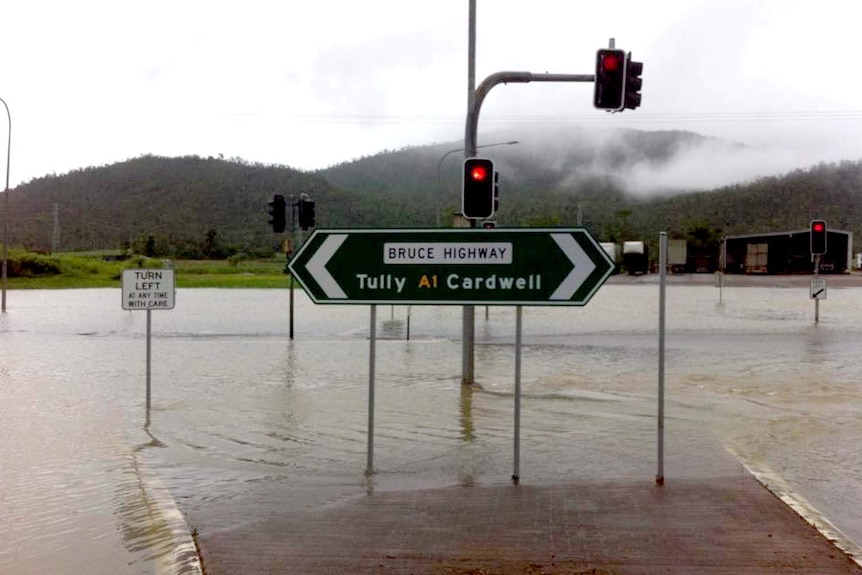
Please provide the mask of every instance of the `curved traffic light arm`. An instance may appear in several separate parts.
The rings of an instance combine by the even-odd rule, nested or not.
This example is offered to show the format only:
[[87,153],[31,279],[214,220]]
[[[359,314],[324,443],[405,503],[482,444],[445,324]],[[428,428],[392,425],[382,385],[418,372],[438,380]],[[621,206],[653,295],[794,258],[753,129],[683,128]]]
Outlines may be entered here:
[[479,114],[484,98],[493,87],[499,84],[516,83],[543,82],[595,82],[595,75],[557,74],[535,74],[530,72],[508,71],[503,71],[492,74],[483,80],[479,86],[475,89],[472,107],[468,109],[465,138],[465,157],[472,157],[476,155],[477,141],[477,130]]

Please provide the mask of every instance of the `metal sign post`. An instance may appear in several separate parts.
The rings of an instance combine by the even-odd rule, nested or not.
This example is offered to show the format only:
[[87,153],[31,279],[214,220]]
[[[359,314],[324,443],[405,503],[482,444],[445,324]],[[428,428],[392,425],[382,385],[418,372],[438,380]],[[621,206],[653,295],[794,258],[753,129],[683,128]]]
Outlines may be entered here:
[[512,479],[515,484],[519,484],[520,474],[520,431],[521,409],[521,360],[522,338],[522,306],[516,306],[516,330],[515,353],[515,382],[514,419],[514,468]]
[[815,277],[810,280],[810,298],[814,300],[815,304],[815,324],[819,323],[819,303],[821,299],[826,299],[827,291],[826,280],[819,277],[820,259],[821,255],[815,255]]
[[659,486],[664,484],[664,412],[665,378],[665,327],[666,305],[667,245],[667,232],[660,232],[660,239],[659,260],[660,276],[659,303],[659,331],[658,376],[658,404],[657,427],[657,467],[656,482]]
[[151,318],[151,312],[148,308],[146,312],[146,334],[147,332],[146,341],[146,413],[149,414],[151,405],[151,330],[152,323]]
[[370,305],[369,351],[369,381],[368,404],[368,416],[367,461],[366,474],[370,475],[374,473],[374,467],[373,463],[374,455],[374,422],[375,400],[375,379],[376,357],[376,305]]

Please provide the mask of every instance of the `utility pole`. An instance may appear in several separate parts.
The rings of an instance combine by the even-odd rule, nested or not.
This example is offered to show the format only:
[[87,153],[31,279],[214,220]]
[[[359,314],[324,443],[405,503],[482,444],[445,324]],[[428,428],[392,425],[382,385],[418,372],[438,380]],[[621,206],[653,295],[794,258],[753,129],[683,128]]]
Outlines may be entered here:
[[[599,109],[618,112],[639,107],[641,103],[641,78],[643,63],[631,61],[631,54],[615,50],[615,41],[612,37],[609,41],[613,54],[606,54],[608,50],[598,50],[595,74],[566,74],[534,73],[523,71],[504,71],[491,74],[475,87],[475,60],[476,0],[469,1],[468,46],[468,106],[465,131],[465,159],[475,157],[477,149],[477,133],[479,113],[484,99],[493,87],[500,84],[539,82],[592,82],[597,90],[594,94],[594,106]],[[464,306],[463,318],[462,369],[462,384],[474,384],[474,347],[475,319],[473,306]],[[612,95],[615,101],[613,107],[608,104],[606,94]],[[597,76],[602,79],[601,86],[605,91],[599,91]],[[476,220],[470,217],[470,227],[476,227]]]
[[[475,89],[470,89],[468,96],[468,108],[465,135],[465,158],[475,157],[477,149],[477,131],[479,114],[485,97],[493,87],[501,83],[553,82],[595,82],[595,75],[549,74],[535,74],[528,72],[519,72],[505,71],[491,74]],[[474,306],[463,306],[462,384],[471,384],[475,382],[474,342],[475,330]],[[469,74],[468,83],[474,81],[475,35],[475,0],[470,0],[470,11]],[[476,221],[471,219],[471,227],[475,227]]]
[[[473,305],[463,306],[462,319],[462,384],[472,385],[475,381],[474,374],[475,322],[475,310]],[[475,70],[476,48],[476,0],[469,0],[468,37],[468,77],[467,112],[468,120],[475,103]],[[465,159],[476,155],[476,139],[475,134],[470,135],[470,126],[469,121],[465,138]],[[471,227],[475,227],[475,220],[470,220]]]

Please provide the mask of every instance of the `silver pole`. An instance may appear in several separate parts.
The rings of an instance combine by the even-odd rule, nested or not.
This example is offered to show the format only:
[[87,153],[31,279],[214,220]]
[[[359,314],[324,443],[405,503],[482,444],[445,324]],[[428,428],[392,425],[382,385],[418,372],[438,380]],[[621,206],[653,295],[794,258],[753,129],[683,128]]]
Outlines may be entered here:
[[[476,0],[469,0],[468,29],[468,110],[472,110],[475,93],[476,32]],[[471,147],[469,141],[465,145],[468,150],[469,156],[474,155],[474,151],[469,149]],[[475,140],[473,143],[475,147]]]
[[520,468],[520,430],[521,408],[520,404],[521,398],[521,359],[522,337],[522,306],[518,305],[516,308],[516,329],[515,352],[515,392],[514,415],[514,467],[512,479],[515,484],[519,484]]
[[[819,278],[820,258],[821,257],[819,254],[815,256],[815,278]],[[819,298],[815,298],[815,324],[819,324]]]
[[[294,330],[295,324],[294,320],[295,314],[295,299],[294,295],[295,285],[295,279],[292,273],[287,273],[289,284],[289,339],[293,340],[295,335]],[[291,233],[287,237],[287,249],[285,253],[287,262],[288,266],[293,258],[294,241],[295,237],[293,226],[294,226],[293,209],[293,200],[290,196],[291,214]]]
[[475,326],[475,319],[474,306],[470,305],[465,305],[462,309],[462,384],[471,385],[475,382],[474,372]]
[[2,269],[2,301],[2,305],[0,305],[0,311],[6,312],[7,289],[8,245],[8,227],[9,193],[10,163],[11,153],[11,116],[8,105],[1,97],[0,100],[7,111],[8,127],[5,190],[4,195],[3,238]]
[[[475,319],[474,308],[471,304],[463,307],[462,314],[462,384],[472,385],[474,381],[474,349]],[[472,117],[475,99],[475,71],[476,49],[476,0],[469,0],[468,31],[468,79],[467,112],[468,118]],[[471,130],[472,122],[468,120],[465,135],[465,159],[476,155],[476,137],[475,130]],[[475,224],[475,220],[471,220],[471,227]]]
[[719,304],[723,303],[723,288],[725,276],[726,264],[726,238],[722,238],[722,243],[720,256],[719,269],[720,274],[719,279],[719,291],[720,299]]
[[148,415],[151,407],[151,328],[151,310],[147,308],[146,313],[147,334],[146,347],[146,411]]
[[659,326],[658,382],[658,413],[657,422],[658,463],[656,481],[658,485],[664,485],[664,406],[665,384],[665,333],[666,299],[667,251],[668,245],[666,232],[660,232],[660,239],[659,259],[660,275]]
[[292,274],[288,274],[289,284],[289,339],[292,340],[294,339],[294,311],[295,307],[294,288],[294,279]]
[[367,465],[366,474],[370,475],[374,473],[373,461],[374,441],[374,420],[375,398],[375,374],[376,352],[376,305],[370,305],[370,312],[369,347],[369,385],[368,408],[368,432]]
[[[296,311],[294,298],[295,280],[293,274],[288,274],[290,285],[289,321],[289,339],[293,341],[295,334],[295,315]],[[292,260],[294,248],[297,250],[302,247],[303,241],[303,234],[301,228],[293,229],[293,222],[291,225],[291,241],[296,240],[289,247],[290,252],[287,259]],[[293,211],[291,215],[293,220]]]

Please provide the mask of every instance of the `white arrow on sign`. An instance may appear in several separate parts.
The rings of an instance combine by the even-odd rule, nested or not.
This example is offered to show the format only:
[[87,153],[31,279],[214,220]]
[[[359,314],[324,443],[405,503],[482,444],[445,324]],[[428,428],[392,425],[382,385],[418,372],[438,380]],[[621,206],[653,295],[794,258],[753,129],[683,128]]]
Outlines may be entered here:
[[327,236],[320,248],[315,253],[306,266],[312,278],[314,279],[329,298],[338,299],[348,298],[346,294],[326,268],[326,265],[335,253],[347,238],[349,234],[334,234]]
[[574,266],[572,270],[549,298],[551,300],[570,300],[596,267],[595,264],[571,234],[551,234],[551,236],[563,252],[570,260]]

